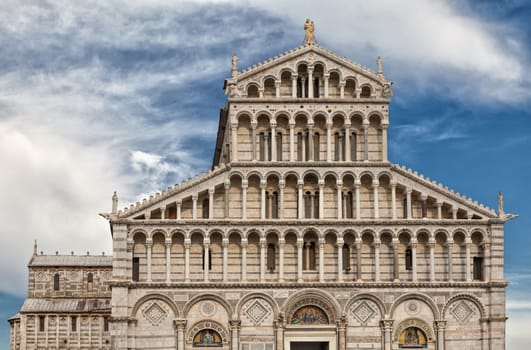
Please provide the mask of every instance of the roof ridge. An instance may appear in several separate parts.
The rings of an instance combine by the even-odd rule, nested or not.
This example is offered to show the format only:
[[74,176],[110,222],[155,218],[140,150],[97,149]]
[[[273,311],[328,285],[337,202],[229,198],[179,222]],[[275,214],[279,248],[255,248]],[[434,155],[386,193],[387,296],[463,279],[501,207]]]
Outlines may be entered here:
[[416,179],[422,181],[426,185],[437,191],[445,194],[466,205],[471,206],[484,213],[491,215],[498,216],[495,210],[465,195],[455,191],[447,186],[445,186],[441,183],[424,176],[424,175],[412,170],[411,168],[408,168],[404,165],[394,164],[390,164],[392,168],[401,172],[405,175]]

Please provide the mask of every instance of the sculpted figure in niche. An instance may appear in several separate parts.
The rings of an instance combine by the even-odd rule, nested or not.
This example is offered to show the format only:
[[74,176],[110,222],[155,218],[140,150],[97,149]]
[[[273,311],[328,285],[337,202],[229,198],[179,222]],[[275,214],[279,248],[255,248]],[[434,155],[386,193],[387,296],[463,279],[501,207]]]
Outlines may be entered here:
[[304,30],[306,31],[305,38],[305,43],[308,44],[314,44],[315,42],[315,35],[314,33],[315,29],[313,21],[312,21],[308,18],[307,18],[304,25]]

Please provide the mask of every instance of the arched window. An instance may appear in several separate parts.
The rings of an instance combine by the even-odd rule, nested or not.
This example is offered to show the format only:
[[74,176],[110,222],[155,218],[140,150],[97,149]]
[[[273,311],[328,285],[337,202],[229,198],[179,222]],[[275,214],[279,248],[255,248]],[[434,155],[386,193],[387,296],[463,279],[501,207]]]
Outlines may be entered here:
[[366,98],[371,96],[371,90],[369,86],[363,86],[361,90],[360,96]]
[[274,271],[276,268],[276,248],[274,244],[270,243],[269,245],[268,243],[267,254],[267,268],[269,272],[274,272]]
[[334,136],[334,142],[335,150],[334,155],[335,161],[343,161],[345,158],[345,139],[343,134],[338,132],[336,132]]
[[259,134],[259,157],[260,161],[264,161],[265,159],[265,135],[263,132]]
[[311,196],[310,192],[306,192],[304,197],[305,201],[304,199],[305,218],[311,218],[312,211],[311,210]]
[[353,193],[350,191],[348,191],[345,195],[345,217],[348,218],[353,218]]
[[259,93],[258,88],[256,85],[252,85],[248,87],[247,92],[247,97],[259,97]]
[[320,94],[319,88],[320,86],[319,82],[319,78],[315,78],[314,81],[314,98],[319,98]]
[[348,244],[344,244],[342,248],[342,258],[343,268],[345,271],[349,271],[351,270],[350,261],[351,250],[349,245]]
[[302,98],[303,97],[302,84],[302,80],[301,78],[297,78],[297,96],[298,98]]
[[403,203],[403,218],[407,218],[407,198],[404,198]]
[[[208,259],[209,257],[208,265],[208,269],[211,270],[212,268],[212,256],[211,249],[208,249]],[[203,249],[202,254],[202,269],[205,270],[205,249]]]
[[276,136],[276,154],[278,162],[283,160],[282,150],[282,133],[280,132],[278,132]]
[[209,217],[209,199],[204,199],[202,202],[202,218],[208,219]]
[[473,257],[473,279],[476,280],[482,281],[484,279],[483,274],[483,270],[484,262],[483,257],[475,256],[477,257]]
[[92,283],[93,281],[93,274],[89,272],[87,275],[87,281],[88,283]]
[[54,276],[53,283],[53,287],[54,291],[59,291],[60,287],[60,277],[58,273],[57,272]]
[[272,210],[272,216],[270,216],[274,219],[276,219],[279,217],[278,212],[278,194],[277,192],[273,192],[272,199],[272,205],[271,203]]
[[413,264],[413,259],[412,252],[411,248],[407,248],[405,251],[405,267],[408,271],[412,270]]
[[77,332],[77,316],[71,316],[71,332]]
[[139,281],[140,265],[140,258],[138,257],[133,257],[132,264],[132,280],[135,282]]

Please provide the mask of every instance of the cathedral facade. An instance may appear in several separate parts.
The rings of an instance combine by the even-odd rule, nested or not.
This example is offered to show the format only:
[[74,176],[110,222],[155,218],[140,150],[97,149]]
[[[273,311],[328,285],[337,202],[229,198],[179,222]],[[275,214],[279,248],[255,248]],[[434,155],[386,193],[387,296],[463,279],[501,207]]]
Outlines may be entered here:
[[505,335],[504,224],[509,217],[503,213],[502,198],[497,212],[407,168],[388,162],[387,151],[391,82],[385,79],[380,58],[373,71],[314,43],[313,22],[306,21],[306,44],[240,71],[234,55],[231,76],[224,84],[228,104],[221,109],[212,170],[119,211],[115,194],[111,213],[101,214],[110,221],[113,244],[113,257],[39,255],[36,250],[29,265],[29,295],[19,314],[11,319],[11,349],[172,349],[217,348],[227,350],[240,350],[477,349],[505,349]]

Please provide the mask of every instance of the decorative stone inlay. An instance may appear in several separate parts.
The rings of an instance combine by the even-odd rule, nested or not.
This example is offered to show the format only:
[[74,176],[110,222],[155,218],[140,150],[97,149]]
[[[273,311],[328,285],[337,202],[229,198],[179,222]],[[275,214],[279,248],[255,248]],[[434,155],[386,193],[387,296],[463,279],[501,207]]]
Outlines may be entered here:
[[351,313],[362,325],[366,325],[374,316],[377,312],[367,301],[368,300],[362,300],[361,302],[357,303],[357,305],[353,307]]
[[405,310],[409,315],[415,315],[419,313],[421,309],[421,308],[418,302],[413,300],[411,300],[404,304]]
[[264,305],[257,299],[256,299],[244,310],[244,314],[256,325],[259,325],[265,318],[269,313],[269,312],[268,308]]
[[459,323],[466,323],[474,314],[474,308],[469,305],[465,300],[462,300],[458,302],[451,308],[450,313],[451,311],[451,313]]
[[80,276],[80,274],[76,271],[70,271],[68,274],[68,279],[74,281],[79,280]]
[[38,281],[46,281],[48,278],[48,274],[45,272],[41,271],[36,274],[35,279]]
[[205,301],[201,304],[200,309],[200,311],[202,315],[207,317],[210,316],[214,315],[216,311],[216,307],[214,303],[210,301]]
[[144,308],[143,314],[146,319],[154,326],[158,325],[166,318],[167,314],[167,313],[162,306],[160,306],[158,302],[153,302],[152,304],[145,309]]

